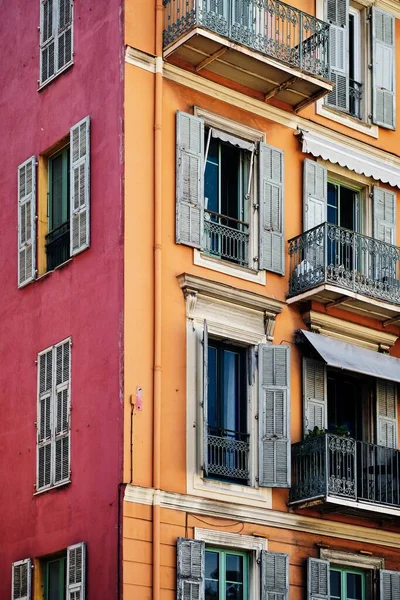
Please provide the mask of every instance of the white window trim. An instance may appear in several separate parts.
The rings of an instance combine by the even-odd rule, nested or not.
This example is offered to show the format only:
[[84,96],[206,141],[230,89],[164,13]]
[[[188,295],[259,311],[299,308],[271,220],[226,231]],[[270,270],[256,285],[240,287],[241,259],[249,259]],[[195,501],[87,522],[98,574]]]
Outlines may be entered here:
[[320,558],[328,561],[333,564],[364,569],[374,569],[376,570],[384,568],[385,564],[384,558],[371,556],[360,554],[322,548],[320,550]]
[[[42,72],[42,47],[40,42],[41,38],[40,39],[41,34],[40,27],[42,23],[42,1],[40,7],[40,15],[39,38],[39,50],[40,54],[38,86],[37,91],[41,90],[74,64],[74,2],[71,0],[71,60],[62,67],[61,69],[57,70],[58,52],[58,46],[57,31],[59,15],[59,8],[60,0],[53,0],[53,31],[55,55],[55,73],[50,77],[44,81],[41,80]],[[54,10],[55,5],[56,9]]]

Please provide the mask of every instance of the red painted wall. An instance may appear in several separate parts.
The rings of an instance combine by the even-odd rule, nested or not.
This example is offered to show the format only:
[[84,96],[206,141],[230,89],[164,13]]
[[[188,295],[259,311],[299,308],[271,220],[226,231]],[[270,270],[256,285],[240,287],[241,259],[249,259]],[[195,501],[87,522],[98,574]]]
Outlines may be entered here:
[[[123,54],[120,0],[77,0],[74,4],[74,66],[38,93],[39,61],[39,0],[0,0],[0,174],[1,229],[0,240],[0,272],[2,276],[0,308],[0,599],[11,598],[11,563],[16,560],[44,555],[66,548],[70,544],[86,540],[88,554],[87,597],[108,600],[117,597],[118,517],[118,484],[121,480],[122,415],[121,408],[121,371],[123,278],[122,145],[122,78]],[[69,132],[70,127],[87,115],[91,116],[91,248],[76,257],[64,267],[22,289],[17,290],[17,166],[33,154],[37,156]],[[36,419],[37,353],[68,336],[72,337],[72,376],[71,485],[33,497],[36,469]]]

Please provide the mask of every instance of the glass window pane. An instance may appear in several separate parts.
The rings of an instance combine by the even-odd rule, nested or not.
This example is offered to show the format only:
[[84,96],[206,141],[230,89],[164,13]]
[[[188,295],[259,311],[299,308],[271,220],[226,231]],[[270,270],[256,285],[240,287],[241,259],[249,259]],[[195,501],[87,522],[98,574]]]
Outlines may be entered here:
[[[206,164],[204,184],[204,192],[206,200],[206,204],[205,208],[211,211],[219,213],[219,169],[218,146],[217,140],[211,139],[208,152]],[[207,142],[208,131],[206,137],[206,144]]]
[[[229,217],[236,219],[240,219],[240,199],[239,195],[240,163],[241,152],[239,148],[234,147],[229,144],[221,144],[221,213]],[[227,226],[236,227],[235,222],[228,220]]]
[[218,365],[217,356],[217,349],[209,345],[208,354],[208,422],[209,426],[213,428],[218,427],[218,401],[217,397],[218,393],[217,378],[217,369]]
[[362,600],[362,575],[355,573],[347,573],[347,600]]
[[206,551],[205,556],[205,575],[206,579],[219,579],[219,554],[216,552]]
[[330,573],[330,585],[331,599],[334,600],[341,600],[341,573],[338,571],[331,570]]
[[226,582],[226,600],[243,600],[243,585],[239,584],[231,583]]
[[205,583],[205,600],[220,600],[218,588],[218,582],[216,581],[206,580]]
[[52,178],[51,183],[51,221],[50,225],[51,229],[55,229],[63,223],[63,155],[60,155],[51,160],[51,174]]
[[224,379],[223,383],[224,393],[223,423],[223,427],[232,431],[239,431],[238,399],[239,396],[238,391],[239,375],[238,371],[239,357],[236,352],[228,351],[224,351],[224,371],[223,375]]
[[48,581],[47,600],[60,600],[60,573],[61,565],[60,561],[55,561],[48,564]]
[[243,556],[240,556],[228,554],[226,556],[226,580],[230,582],[238,582],[243,583]]

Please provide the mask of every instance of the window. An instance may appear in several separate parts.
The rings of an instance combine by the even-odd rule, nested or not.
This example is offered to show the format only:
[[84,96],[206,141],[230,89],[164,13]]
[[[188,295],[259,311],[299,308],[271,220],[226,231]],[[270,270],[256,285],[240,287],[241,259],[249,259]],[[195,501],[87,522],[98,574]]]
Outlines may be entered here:
[[248,600],[249,557],[247,553],[223,550],[219,549],[210,548],[205,550],[205,600]]
[[69,246],[70,238],[70,168],[70,158],[69,145],[55,155],[50,157],[48,169],[49,176],[48,191],[49,189],[48,224],[49,233],[46,236],[47,271],[50,271],[67,260],[70,256]]
[[66,598],[65,594],[66,584],[66,566],[67,556],[66,553],[60,556],[51,558],[44,560],[44,600],[65,600]]
[[41,0],[40,5],[40,85],[44,84],[52,79],[72,63],[73,59],[73,9],[72,0]]
[[360,570],[333,566],[330,566],[330,596],[331,600],[366,600],[366,575],[364,571]]
[[71,343],[69,339],[40,353],[38,357],[38,409],[37,432],[37,476],[36,489],[39,491],[68,482],[70,477],[70,387]]
[[[251,139],[246,138],[247,128],[224,120],[226,129],[222,130],[200,117],[177,112],[177,176],[176,241],[199,249],[210,256],[238,266],[253,270],[269,270],[280,274],[284,274],[283,239],[283,195],[284,161],[283,152],[262,142],[263,135],[252,130]],[[219,116],[217,125],[222,123]]]

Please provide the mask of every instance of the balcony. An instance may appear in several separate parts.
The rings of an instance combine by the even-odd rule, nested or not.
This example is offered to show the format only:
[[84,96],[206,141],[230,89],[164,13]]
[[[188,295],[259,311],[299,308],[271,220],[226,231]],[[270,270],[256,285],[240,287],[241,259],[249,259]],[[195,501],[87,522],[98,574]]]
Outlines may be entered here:
[[288,241],[289,243],[290,267],[288,304],[306,300],[316,300],[326,305],[327,309],[339,304],[348,310],[359,314],[371,316],[388,324],[400,318],[400,283],[399,278],[400,248],[364,235],[328,223],[324,223]]
[[164,0],[164,30],[163,35],[164,59],[186,67],[198,73],[206,70],[263,95],[265,101],[274,97],[292,107],[296,112],[333,90],[329,75],[329,24],[277,0],[244,0],[240,3],[232,0]]
[[248,267],[249,227],[248,223],[211,211],[206,210],[204,224],[204,251],[209,255],[233,262],[242,266]]
[[303,508],[318,505],[323,509],[338,510],[343,513],[363,515],[360,510],[383,513],[392,517],[400,514],[400,454],[398,450],[379,446],[369,443],[357,441],[352,438],[327,433],[308,438],[292,446],[292,487],[290,491],[289,506]]

